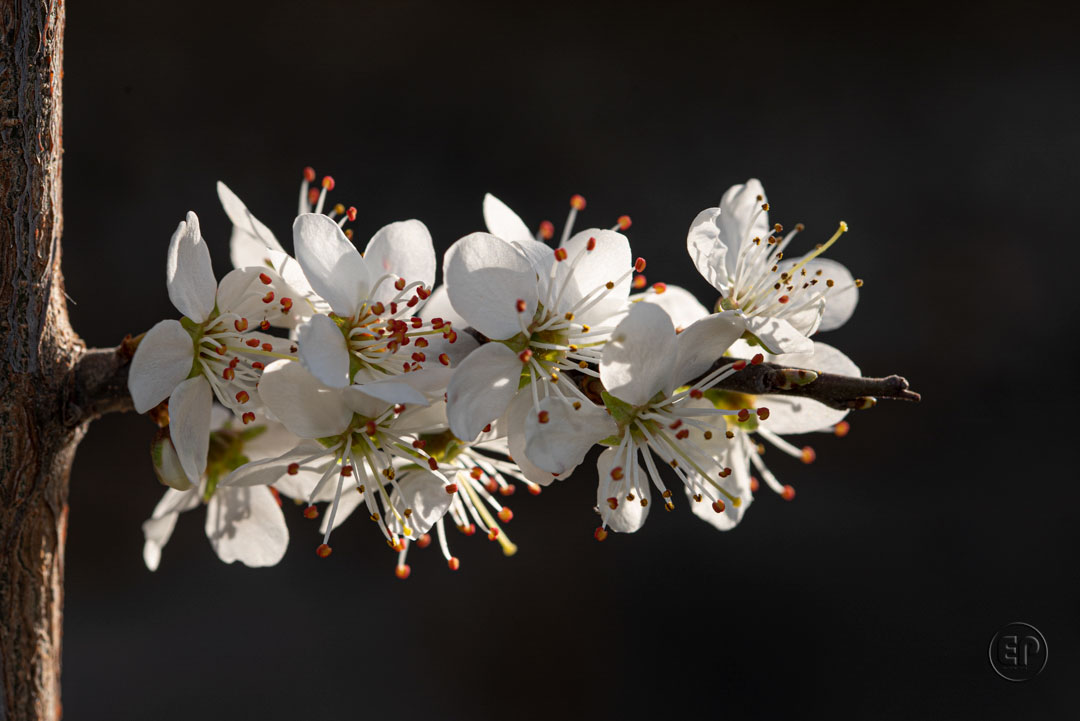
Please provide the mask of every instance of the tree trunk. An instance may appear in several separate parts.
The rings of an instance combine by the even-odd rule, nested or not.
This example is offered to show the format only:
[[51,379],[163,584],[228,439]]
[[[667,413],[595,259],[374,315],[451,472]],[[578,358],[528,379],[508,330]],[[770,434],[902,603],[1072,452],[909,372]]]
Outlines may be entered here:
[[60,267],[61,207],[61,92],[64,10],[61,0],[0,0],[0,25],[3,35],[0,59],[0,349],[0,679],[0,720],[57,719],[61,716],[60,689],[64,547],[67,523],[68,480],[74,451],[86,428],[83,418],[70,413],[75,366],[84,349],[69,324]]

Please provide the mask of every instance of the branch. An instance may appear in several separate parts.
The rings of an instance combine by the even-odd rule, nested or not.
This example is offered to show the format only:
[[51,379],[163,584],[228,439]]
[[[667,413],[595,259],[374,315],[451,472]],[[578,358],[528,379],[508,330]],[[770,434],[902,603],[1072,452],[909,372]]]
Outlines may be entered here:
[[[807,371],[772,363],[762,363],[755,365],[745,361],[747,365],[744,369],[735,373],[714,386],[719,389],[754,395],[774,395],[793,396],[809,398],[836,409],[867,409],[876,404],[877,400],[901,400],[919,402],[922,397],[909,389],[908,380],[896,374],[881,378],[856,377],[816,372],[816,379],[800,385],[801,379],[807,377]],[[737,359],[724,358],[717,361],[710,371],[735,363]]]
[[71,384],[64,412],[65,425],[75,425],[95,419],[108,413],[130,411],[134,409],[127,383],[129,367],[136,343],[129,336],[116,348],[97,348],[86,351],[77,364],[71,378]]

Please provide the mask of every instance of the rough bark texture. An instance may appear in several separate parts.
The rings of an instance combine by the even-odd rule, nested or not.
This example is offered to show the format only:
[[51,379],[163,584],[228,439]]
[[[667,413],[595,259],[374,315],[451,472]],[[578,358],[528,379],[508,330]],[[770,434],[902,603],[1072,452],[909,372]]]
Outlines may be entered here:
[[60,717],[61,617],[69,471],[76,446],[86,429],[82,419],[65,413],[82,345],[69,324],[60,267],[61,205],[61,92],[64,10],[59,0],[0,0],[0,204],[0,494],[0,719],[56,719]]

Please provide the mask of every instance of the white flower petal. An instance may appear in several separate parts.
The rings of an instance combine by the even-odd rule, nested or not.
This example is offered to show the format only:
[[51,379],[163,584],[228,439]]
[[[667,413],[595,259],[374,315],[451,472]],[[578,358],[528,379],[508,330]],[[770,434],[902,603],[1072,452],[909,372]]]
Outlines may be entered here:
[[[442,480],[430,473],[422,471],[408,473],[398,483],[398,489],[391,495],[394,506],[400,510],[411,509],[409,521],[414,533],[413,538],[429,531],[436,522],[447,512],[453,499],[452,494],[448,493]],[[387,519],[392,530],[402,534],[404,530],[397,517],[392,517]]]
[[467,357],[456,370],[447,388],[448,414],[451,428],[456,436],[465,441],[471,441],[477,437],[485,426],[503,415],[518,390],[523,364],[517,354],[502,344],[493,342],[483,345]]
[[547,486],[556,480],[562,480],[571,474],[555,475],[536,466],[529,460],[525,450],[526,440],[526,434],[525,430],[528,414],[533,413],[531,396],[528,391],[517,395],[511,402],[506,414],[497,424],[506,429],[506,437],[507,451],[519,468],[526,479],[542,486]]
[[446,253],[444,263],[444,276],[450,300],[457,312],[466,319],[471,327],[492,339],[506,339],[520,333],[517,306],[517,300],[524,300],[526,321],[531,321],[538,303],[536,272],[524,255],[508,243],[487,233],[473,233],[457,241]]
[[197,484],[205,471],[207,462],[213,394],[210,384],[202,375],[184,381],[178,385],[170,397],[169,408],[169,426],[170,436],[181,464],[191,481]]
[[[760,404],[769,408],[771,416],[761,425],[768,430],[780,434],[794,434],[825,430],[844,419],[848,411],[831,408],[811,399],[798,397],[769,395],[761,398]],[[820,372],[860,377],[861,371],[858,366],[839,350],[817,340],[814,344],[814,353],[802,354],[788,354],[768,359],[795,368],[803,368]]]
[[[631,289],[632,277],[631,270],[633,261],[628,239],[621,233],[593,228],[579,232],[569,239],[564,247],[567,251],[567,259],[559,263],[557,281],[562,297],[555,312],[562,313],[569,311],[583,298],[598,289],[605,295],[593,306],[591,301],[586,301],[587,310],[575,310],[576,320],[589,325],[597,326],[625,307]],[[589,241],[595,239],[595,247],[591,252],[586,249]],[[604,289],[605,283],[618,281],[611,290]],[[568,275],[570,279],[565,291],[561,290]],[[576,261],[577,257],[584,253],[584,257]]]
[[718,207],[705,209],[697,215],[691,225],[687,238],[687,249],[698,271],[714,288],[723,292],[727,291],[730,281],[726,264],[728,248],[720,239],[719,218],[722,210]]
[[737,507],[725,497],[720,498],[724,503],[724,510],[717,514],[708,498],[696,503],[693,499],[693,492],[687,487],[687,494],[692,511],[695,515],[721,531],[729,530],[735,527],[742,519],[754,499],[750,490],[750,475],[749,460],[746,454],[746,440],[740,436],[735,439],[721,459],[733,472],[726,478],[720,480],[714,472],[709,476],[721,485],[726,491],[742,500]]
[[155,571],[159,566],[162,550],[172,535],[179,513],[199,506],[201,497],[198,486],[186,491],[168,489],[155,508],[150,519],[141,524],[145,539],[143,553],[144,562],[150,571]]
[[169,297],[175,307],[185,316],[198,323],[203,323],[214,309],[217,284],[213,273],[209,251],[201,235],[198,218],[194,212],[188,212],[186,220],[181,222],[171,238],[167,262],[167,283]]
[[145,413],[169,396],[180,382],[186,379],[191,372],[194,359],[194,348],[193,339],[178,321],[169,319],[157,322],[143,337],[132,359],[128,376],[128,389],[131,394],[136,412]]
[[[828,258],[820,257],[806,263],[807,276],[819,278],[819,283],[831,279],[839,292],[829,292],[820,324],[817,329],[819,332],[833,330],[843,325],[853,314],[858,303],[859,291],[851,274],[845,266]],[[822,271],[821,276],[816,275],[818,270]]]
[[[626,478],[633,481],[637,491],[633,500],[627,500],[624,494],[617,497],[618,503],[616,509],[611,509],[607,499],[611,497],[605,490],[605,479],[610,478],[611,471],[618,453],[617,449],[610,448],[600,454],[597,461],[597,471],[600,481],[597,492],[597,506],[601,511],[601,516],[608,529],[622,533],[634,533],[642,527],[648,514],[651,501],[651,492],[648,478],[645,478],[640,465],[635,465],[633,471],[635,478],[630,478],[631,469],[625,469]],[[642,500],[646,501],[646,505],[642,505]]]
[[725,311],[701,319],[693,323],[677,336],[678,356],[676,368],[672,376],[675,385],[681,385],[695,379],[711,367],[745,331],[746,324],[742,315],[735,311]]
[[813,351],[813,341],[808,338],[797,330],[787,321],[780,318],[764,316],[752,316],[746,319],[747,330],[757,338],[765,349],[772,354],[789,353],[804,353]]
[[179,491],[187,491],[194,485],[181,464],[179,457],[167,434],[159,434],[151,444],[151,458],[154,471],[158,479],[162,484]]
[[669,284],[663,293],[651,292],[630,296],[630,302],[645,302],[657,305],[664,309],[671,318],[674,325],[677,330],[686,328],[696,321],[709,315],[709,310],[703,305],[688,291],[681,287]]
[[265,250],[269,249],[283,252],[283,248],[270,229],[257,219],[235,193],[219,180],[217,186],[218,196],[224,210],[232,222],[234,227],[230,245],[231,260],[235,268],[239,268],[255,266],[264,267],[270,262]]
[[[368,244],[364,254],[364,259],[373,282],[388,273],[404,279],[409,284],[420,280],[428,290],[434,285],[436,261],[431,235],[427,228],[421,221],[413,219],[389,224],[378,231]],[[372,300],[388,303],[397,295],[392,279],[384,282],[374,291]]]
[[541,469],[554,474],[563,474],[573,471],[597,442],[618,433],[618,426],[604,408],[588,402],[581,403],[576,411],[571,401],[550,396],[539,403],[539,412],[546,413],[546,421],[541,424],[539,413],[535,409],[527,413],[525,427],[526,443],[525,452],[530,461]]
[[484,195],[483,206],[483,214],[488,232],[506,241],[535,240],[534,235],[520,217],[504,203],[493,195],[489,193]]
[[372,281],[364,259],[333,220],[323,214],[304,214],[297,217],[293,225],[294,245],[297,259],[307,279],[316,293],[328,302],[335,313],[348,317],[354,316],[362,302],[367,299]]
[[407,383],[401,381],[405,376],[396,376],[391,379],[364,382],[351,385],[345,391],[346,401],[355,412],[368,417],[376,417],[390,405],[402,404],[423,406],[430,405],[425,396]]
[[767,200],[761,183],[755,179],[749,179],[746,184],[734,185],[726,192],[721,201],[719,216],[715,220],[719,233],[719,239],[726,247],[724,259],[729,279],[735,277],[738,259],[744,245],[756,237],[767,239],[771,229],[768,220],[768,213],[761,210],[762,206]]
[[631,405],[643,405],[659,392],[669,388],[678,353],[674,328],[670,318],[662,308],[652,304],[639,303],[634,305],[612,333],[611,340],[605,345],[600,366],[600,374],[604,387],[610,394]]
[[[336,462],[328,449],[315,441],[305,440],[281,455],[247,463],[235,469],[219,482],[218,487],[235,486],[274,485],[279,491],[292,498],[305,498],[322,475],[328,464]],[[297,474],[288,474],[288,468],[293,463],[298,463]]]
[[239,561],[248,567],[263,567],[276,565],[283,557],[288,544],[289,536],[282,511],[273,495],[267,487],[220,487],[208,503],[205,527],[206,534],[216,554],[225,563]]
[[299,363],[280,359],[265,368],[258,387],[260,397],[272,413],[289,431],[302,438],[312,439],[340,434],[344,431],[352,417],[352,411],[346,404],[340,390],[330,388],[321,383]]
[[300,361],[307,370],[321,382],[332,388],[343,388],[350,384],[350,354],[343,334],[335,322],[325,315],[318,314],[299,327],[298,340],[298,353]]

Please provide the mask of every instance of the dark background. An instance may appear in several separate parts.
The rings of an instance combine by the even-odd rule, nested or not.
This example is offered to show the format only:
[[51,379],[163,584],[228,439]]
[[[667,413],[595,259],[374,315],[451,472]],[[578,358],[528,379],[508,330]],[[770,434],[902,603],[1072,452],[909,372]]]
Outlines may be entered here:
[[[291,512],[293,542],[282,565],[261,571],[220,564],[203,536],[201,510],[183,516],[156,574],[142,566],[140,525],[160,496],[147,453],[153,425],[134,414],[98,421],[81,446],[72,482],[64,658],[64,702],[67,719],[282,719],[395,716],[444,719],[849,716],[884,718],[1050,718],[1074,706],[1080,667],[1077,509],[1074,358],[1075,192],[1080,187],[1076,25],[1033,3],[974,7],[813,3],[532,4],[187,2],[71,3],[68,19],[65,84],[65,268],[74,324],[90,345],[111,345],[174,313],[165,292],[164,263],[169,236],[189,208],[199,213],[219,276],[227,270],[228,223],[215,198],[214,181],[224,180],[286,241],[302,166],[335,175],[335,199],[360,208],[359,240],[389,221],[417,216],[430,227],[440,250],[481,225],[480,198],[492,190],[533,224],[548,217],[561,226],[570,193],[587,196],[586,224],[608,226],[623,212],[633,215],[632,244],[649,261],[648,278],[684,284],[707,301],[709,288],[689,264],[684,240],[689,221],[733,183],[760,176],[780,223],[807,223],[803,248],[827,238],[841,218],[853,229],[830,253],[867,281],[854,320],[827,337],[873,374],[902,373],[925,395],[921,406],[885,403],[855,416],[847,439],[815,438],[819,461],[809,468],[772,453],[770,465],[799,491],[792,504],[764,492],[740,528],[724,535],[693,518],[683,502],[673,514],[654,513],[640,534],[593,541],[594,470],[534,497],[517,494],[509,532],[522,551],[509,560],[483,538],[451,538],[463,569],[451,575],[434,549],[414,553],[408,582],[393,577],[394,557],[369,523],[351,522],[335,533],[333,558],[316,558],[317,533]],[[1035,624],[1049,640],[1050,660],[1043,675],[1023,685],[1002,681],[989,668],[986,647],[998,628],[1016,619]]]

